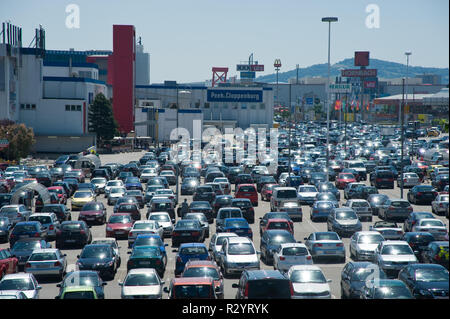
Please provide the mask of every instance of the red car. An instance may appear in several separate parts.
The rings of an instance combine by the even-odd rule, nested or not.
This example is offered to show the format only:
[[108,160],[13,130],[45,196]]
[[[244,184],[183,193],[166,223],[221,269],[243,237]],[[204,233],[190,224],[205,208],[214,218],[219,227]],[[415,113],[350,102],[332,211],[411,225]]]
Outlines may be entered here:
[[263,233],[267,230],[275,229],[280,230],[285,230],[289,231],[292,235],[294,235],[294,231],[293,226],[290,222],[285,219],[278,218],[274,218],[272,219],[268,219],[267,223],[262,227],[262,233]]
[[191,260],[186,263],[183,273],[181,275],[182,278],[201,277],[212,277],[214,280],[215,289],[217,289],[216,294],[220,300],[224,298],[224,280],[220,268],[214,261],[204,260]]
[[106,237],[121,238],[128,239],[128,234],[131,229],[133,225],[133,221],[129,213],[116,213],[111,215],[106,226]]
[[340,173],[336,179],[335,184],[336,188],[340,189],[344,189],[345,188],[347,184],[357,182],[357,181],[354,175],[350,173]]
[[17,258],[12,256],[9,249],[0,249],[0,281],[5,275],[9,274],[18,273],[18,260]]
[[261,190],[261,199],[264,201],[270,201],[271,195],[272,197],[273,189],[276,187],[280,187],[280,185],[278,184],[265,184]]
[[164,292],[168,293],[170,299],[217,299],[217,295],[215,291],[218,291],[218,288],[215,288],[214,278],[210,277],[194,277],[190,278],[175,278],[171,280],[170,287],[164,287]]
[[258,206],[258,195],[257,190],[254,184],[239,184],[235,193],[235,198],[246,198],[250,200],[253,206]]
[[60,203],[66,205],[67,203],[67,195],[63,187],[61,186],[51,186],[53,187],[48,187],[47,190],[51,193],[56,193],[59,199],[60,199]]
[[94,222],[98,223],[98,224],[102,225],[106,223],[106,218],[107,214],[106,207],[102,204],[104,203],[99,202],[91,201],[93,202],[86,203],[82,208],[79,214],[78,220],[82,220],[89,224],[89,223]]

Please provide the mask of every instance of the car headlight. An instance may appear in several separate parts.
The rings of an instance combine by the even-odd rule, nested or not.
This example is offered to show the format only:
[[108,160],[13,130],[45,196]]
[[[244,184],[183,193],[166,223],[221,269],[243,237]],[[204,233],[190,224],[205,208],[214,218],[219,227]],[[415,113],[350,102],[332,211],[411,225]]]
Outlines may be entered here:
[[110,227],[106,227],[106,231],[112,231],[114,230]]

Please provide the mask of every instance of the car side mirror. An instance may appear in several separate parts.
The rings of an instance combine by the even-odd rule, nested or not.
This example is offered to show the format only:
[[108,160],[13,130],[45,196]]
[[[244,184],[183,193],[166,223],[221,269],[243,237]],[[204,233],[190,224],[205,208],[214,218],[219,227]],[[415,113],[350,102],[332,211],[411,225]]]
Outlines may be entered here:
[[131,251],[128,251],[127,254],[131,254]]
[[165,281],[163,280],[161,280],[160,285],[164,285],[165,283]]
[[42,286],[37,286],[36,288],[37,290],[41,290],[42,288]]
[[169,288],[168,287],[164,287],[163,290],[165,293],[169,293]]
[[56,287],[60,288],[61,286],[61,284],[57,284]]
[[239,288],[239,284],[233,283],[232,286],[232,288]]
[[108,284],[106,282],[102,282],[102,286],[106,286]]
[[332,283],[332,279],[328,279],[327,282],[328,283]]
[[169,246],[169,244],[165,243],[167,244],[164,244],[165,247]]

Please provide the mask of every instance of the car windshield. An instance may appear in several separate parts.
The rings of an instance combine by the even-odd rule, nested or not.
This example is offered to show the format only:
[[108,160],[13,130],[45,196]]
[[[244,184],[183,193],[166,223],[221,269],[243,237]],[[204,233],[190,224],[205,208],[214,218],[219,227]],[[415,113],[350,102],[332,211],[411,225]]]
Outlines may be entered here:
[[441,222],[443,221],[437,220],[428,220],[426,221],[422,221],[420,222],[420,226],[439,227],[443,227],[446,226]]
[[76,291],[74,292],[66,292],[64,295],[63,299],[95,299],[94,293],[91,291]]
[[156,229],[156,227],[155,223],[137,223],[135,224],[134,225],[133,230],[151,230]]
[[225,220],[225,227],[238,228],[247,228],[249,227],[247,222],[243,220]]
[[67,276],[63,283],[62,287],[77,286],[98,286],[99,284],[99,280],[98,275],[93,273],[74,272],[67,275]]
[[29,221],[36,221],[41,223],[42,224],[50,224],[52,221],[51,217],[47,216],[30,216],[29,219]]
[[91,180],[91,183],[94,184],[101,184],[106,183],[106,179],[104,178],[95,178]]
[[415,272],[416,280],[422,282],[449,282],[449,273],[447,270],[441,269],[429,269],[426,268],[422,269],[417,269]]
[[308,255],[308,251],[306,248],[302,247],[287,247],[282,250],[282,255],[285,256],[304,256]]
[[317,192],[316,188],[314,187],[300,187],[299,189],[299,193],[312,192]]
[[233,255],[252,255],[256,253],[252,244],[250,243],[237,243],[235,244],[230,244],[228,248],[228,254]]
[[39,241],[18,241],[14,244],[13,249],[14,251],[19,250],[32,250],[41,248],[41,245]]
[[31,279],[27,278],[18,278],[14,279],[3,279],[0,283],[0,291],[7,290],[34,290],[35,288],[33,283]]
[[4,213],[8,214],[9,213],[17,213],[18,209],[15,207],[2,207],[0,211],[0,213],[4,214]]
[[80,257],[83,258],[96,258],[100,259],[111,258],[111,250],[109,246],[86,246],[83,250]]
[[296,198],[297,196],[297,192],[293,189],[291,190],[279,190],[277,193],[277,197],[280,198]]
[[384,241],[384,237],[378,234],[372,234],[370,235],[361,235],[358,239],[358,243],[363,244],[377,244],[383,241]]
[[188,298],[188,299],[195,298],[208,298],[211,296],[212,292],[212,286],[210,285],[175,285],[174,290],[174,294],[178,300],[179,299]]
[[197,229],[198,227],[198,221],[186,220],[180,220],[182,221],[178,221],[176,225],[176,228],[182,228],[193,229]]
[[335,233],[329,232],[325,232],[323,233],[316,233],[316,240],[340,240],[339,236]]
[[153,220],[163,222],[170,222],[170,217],[168,215],[162,214],[154,214],[149,217],[150,220]]
[[369,204],[366,202],[361,202],[357,201],[359,202],[353,202],[351,207],[354,208],[365,208],[369,207]]
[[163,244],[160,238],[154,237],[138,237],[136,240],[134,245],[137,246],[162,246]]
[[296,283],[325,283],[327,282],[323,274],[320,270],[295,270],[291,273],[290,278],[291,282]]
[[123,193],[125,193],[125,189],[121,187],[120,188],[116,187],[112,188],[110,192],[114,194],[119,193],[125,194]]
[[337,212],[336,215],[336,219],[339,220],[352,220],[357,219],[357,216],[355,212],[351,211],[346,211],[342,212]]
[[155,285],[159,285],[159,281],[155,273],[137,273],[135,274],[129,274],[126,278],[124,284],[124,286],[144,286]]
[[88,192],[77,192],[74,194],[74,198],[87,198],[92,197],[92,193]]
[[409,245],[387,245],[385,246],[384,246],[381,252],[382,255],[412,255],[413,253]]
[[211,267],[189,267],[189,268],[185,270],[182,276],[183,277],[210,277],[214,279],[214,280],[218,280],[220,279],[218,271],[215,268]]
[[30,256],[29,261],[40,261],[55,260],[57,259],[56,254],[52,252],[47,252],[49,253],[34,253]]
[[296,242],[292,235],[287,233],[285,234],[277,234],[269,238],[269,243],[272,244],[290,243],[294,243]]
[[118,216],[111,216],[109,220],[109,223],[114,224],[124,224],[131,223],[131,216],[127,215],[120,215]]
[[403,208],[410,207],[410,203],[406,201],[392,201],[391,204],[392,207],[398,207]]
[[352,273],[351,280],[354,281],[366,281],[370,275],[374,276],[370,278],[375,278],[375,275],[376,276],[381,279],[385,279],[386,277],[385,273],[380,269],[376,266],[373,266],[373,265],[366,268],[360,268],[356,270]]
[[207,249],[204,247],[183,247],[180,251],[180,255],[193,255],[204,254],[208,254]]
[[405,287],[403,286],[386,286],[384,287],[380,287],[375,289],[374,299],[408,299],[412,298],[410,291]]
[[85,204],[82,209],[84,211],[95,211],[102,210],[102,208],[100,204],[96,203],[87,203],[89,204]]

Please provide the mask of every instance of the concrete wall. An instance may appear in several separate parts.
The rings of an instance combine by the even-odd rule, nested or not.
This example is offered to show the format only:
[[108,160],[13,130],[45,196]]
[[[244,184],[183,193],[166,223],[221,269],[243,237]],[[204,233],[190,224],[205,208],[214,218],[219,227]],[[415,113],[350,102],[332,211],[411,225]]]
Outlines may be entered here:
[[[43,76],[69,77],[73,76],[72,75],[69,70],[69,67],[61,66],[44,66],[43,71]],[[71,72],[79,74],[79,78],[84,76],[80,76],[80,71],[83,72],[89,72],[91,73],[91,77],[89,78],[93,79],[98,80],[99,76],[99,72],[97,68],[87,67],[72,67],[72,68]]]

